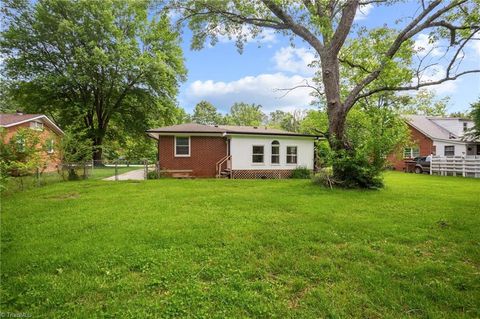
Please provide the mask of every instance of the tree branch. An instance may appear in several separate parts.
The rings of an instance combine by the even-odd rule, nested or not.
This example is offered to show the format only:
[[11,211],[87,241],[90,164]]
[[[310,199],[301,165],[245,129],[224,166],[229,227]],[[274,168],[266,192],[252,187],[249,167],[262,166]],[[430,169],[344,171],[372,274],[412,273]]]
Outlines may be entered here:
[[[358,99],[360,92],[369,84],[377,78],[385,67],[387,62],[388,61],[395,56],[403,43],[425,29],[433,26],[434,21],[445,13],[467,1],[468,0],[453,1],[448,5],[436,11],[434,11],[442,2],[442,0],[434,0],[425,9],[402,30],[397,36],[385,54],[385,58],[377,69],[373,71],[354,87],[345,100],[344,104],[344,108],[347,113]],[[435,12],[426,19],[425,18],[433,12]],[[420,22],[425,19],[426,20],[422,23]]]

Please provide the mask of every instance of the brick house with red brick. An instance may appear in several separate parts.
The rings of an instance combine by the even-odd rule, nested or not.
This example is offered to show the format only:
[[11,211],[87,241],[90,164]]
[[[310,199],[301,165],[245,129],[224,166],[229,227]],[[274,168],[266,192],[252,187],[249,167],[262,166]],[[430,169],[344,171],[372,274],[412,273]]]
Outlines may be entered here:
[[214,177],[247,178],[285,178],[290,176],[292,171],[298,167],[304,167],[310,170],[314,170],[314,142],[317,136],[296,133],[264,127],[231,126],[223,125],[205,125],[189,123],[147,130],[147,134],[158,142],[158,162],[161,171],[174,176]]
[[392,154],[387,158],[395,170],[405,170],[405,161],[416,157],[432,155],[445,156],[453,156],[480,155],[480,141],[472,141],[464,138],[464,134],[474,126],[473,120],[454,117],[441,117],[418,115],[405,115],[405,121],[410,131],[411,141],[411,145]]
[[61,161],[57,146],[59,145],[60,140],[64,133],[53,121],[46,116],[41,114],[30,114],[17,113],[13,114],[0,114],[0,127],[3,132],[3,143],[7,143],[22,129],[31,129],[38,132],[40,140],[38,147],[38,151],[41,152],[41,158],[44,165],[43,171],[48,172],[55,171],[58,167]]

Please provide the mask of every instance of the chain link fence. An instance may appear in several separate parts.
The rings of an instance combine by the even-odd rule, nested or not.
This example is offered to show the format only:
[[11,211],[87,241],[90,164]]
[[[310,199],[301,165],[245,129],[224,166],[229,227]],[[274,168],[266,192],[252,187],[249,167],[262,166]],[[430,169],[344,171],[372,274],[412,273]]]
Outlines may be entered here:
[[2,194],[8,194],[33,188],[64,181],[85,180],[141,180],[148,179],[149,175],[156,172],[156,164],[147,160],[130,161],[126,160],[109,160],[93,161],[70,163],[61,163],[52,171],[47,171],[43,168],[34,169],[31,173],[20,176],[8,176],[2,181],[1,186]]

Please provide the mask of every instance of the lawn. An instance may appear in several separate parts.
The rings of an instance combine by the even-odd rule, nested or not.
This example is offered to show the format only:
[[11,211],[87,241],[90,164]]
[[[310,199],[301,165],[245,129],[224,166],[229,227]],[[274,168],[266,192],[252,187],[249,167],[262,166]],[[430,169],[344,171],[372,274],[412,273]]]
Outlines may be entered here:
[[386,188],[379,191],[330,190],[317,187],[305,180],[154,180],[135,182],[110,182],[94,180],[58,183],[7,196],[2,199],[1,230],[1,312],[21,313],[48,318],[133,318],[224,317],[297,318],[480,318],[480,180],[397,173],[388,173],[386,177]]

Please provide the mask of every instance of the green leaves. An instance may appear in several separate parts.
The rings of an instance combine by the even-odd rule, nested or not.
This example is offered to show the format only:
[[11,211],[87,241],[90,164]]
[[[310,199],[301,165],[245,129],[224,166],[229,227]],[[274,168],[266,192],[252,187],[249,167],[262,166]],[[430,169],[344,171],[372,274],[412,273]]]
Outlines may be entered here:
[[[174,112],[179,83],[185,79],[186,72],[177,32],[172,30],[167,16],[149,17],[150,1],[80,1],[46,0],[31,4],[25,3],[21,6],[13,2],[7,2],[5,9],[8,18],[5,30],[1,34],[0,47],[5,56],[5,70],[15,97],[29,112],[53,114],[62,127],[70,129],[87,129],[89,138],[96,144],[101,144],[112,120],[120,124],[127,134],[142,134],[150,119],[163,115],[166,107]],[[130,117],[131,112],[139,116]]]

